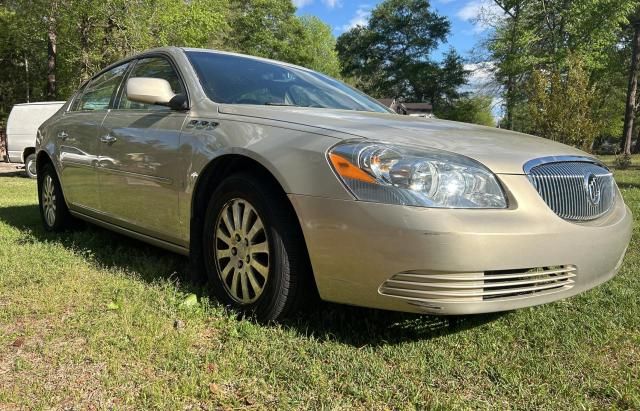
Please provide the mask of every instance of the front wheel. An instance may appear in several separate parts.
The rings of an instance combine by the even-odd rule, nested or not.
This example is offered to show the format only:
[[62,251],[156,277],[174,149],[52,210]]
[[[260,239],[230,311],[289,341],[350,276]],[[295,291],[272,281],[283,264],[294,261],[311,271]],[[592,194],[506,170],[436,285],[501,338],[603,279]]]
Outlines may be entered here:
[[278,187],[268,181],[246,174],[239,174],[227,178],[212,195],[206,214],[203,244],[206,270],[217,298],[224,303],[246,314],[255,315],[260,321],[272,321],[280,319],[296,311],[307,298],[312,285],[310,280],[311,276],[306,249],[295,216],[285,196]]

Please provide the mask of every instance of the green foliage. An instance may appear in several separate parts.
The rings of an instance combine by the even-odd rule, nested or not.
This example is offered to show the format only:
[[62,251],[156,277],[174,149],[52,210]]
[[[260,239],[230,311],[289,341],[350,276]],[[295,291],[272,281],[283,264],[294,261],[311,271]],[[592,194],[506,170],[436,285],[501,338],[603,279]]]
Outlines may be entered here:
[[340,65],[336,49],[336,40],[332,33],[331,27],[323,22],[318,18],[314,16],[304,16],[300,18],[303,28],[303,37],[300,60],[298,64],[337,78],[340,74]]
[[355,27],[339,37],[336,46],[342,67],[342,74],[346,77],[352,79],[358,87],[376,97],[400,97],[406,100],[429,101],[436,107],[446,101],[458,98],[458,87],[466,82],[467,72],[463,69],[462,59],[451,49],[440,64],[431,60],[431,54],[441,43],[445,42],[450,30],[450,24],[448,20],[431,9],[428,0],[386,0],[379,4],[373,11],[366,27]]
[[26,101],[27,78],[24,62],[28,61],[30,71],[29,80],[31,101],[46,99],[47,63],[47,31],[51,25],[57,36],[56,78],[58,99],[66,99],[81,83],[106,66],[126,56],[151,48],[170,45],[230,50],[295,63],[333,75],[339,74],[339,65],[335,48],[335,39],[329,26],[314,17],[297,17],[291,0],[193,0],[187,1],[165,0],[10,0],[0,4],[0,62],[4,65],[0,76],[0,119],[6,116],[14,103]]
[[496,29],[491,32],[485,45],[496,68],[495,77],[502,86],[506,112],[504,126],[521,131],[535,131],[541,124],[532,125],[527,94],[527,85],[540,81],[532,78],[533,73],[544,74],[550,80],[548,73],[555,73],[560,83],[567,77],[574,59],[579,59],[588,84],[585,89],[590,90],[592,102],[590,106],[591,123],[596,124],[600,137],[620,136],[624,112],[624,94],[626,90],[626,74],[630,53],[629,44],[624,29],[638,0],[496,0],[495,4],[504,11],[504,18],[496,18],[490,22]]
[[615,159],[614,164],[617,169],[628,169],[632,164],[632,160],[631,155],[622,153],[624,154],[622,154],[615,156]]
[[594,118],[593,111],[596,96],[595,87],[589,84],[588,74],[579,59],[571,59],[566,75],[558,70],[550,72],[538,70],[533,73],[528,89],[528,106],[533,129],[531,131],[535,134],[557,141],[590,150],[593,142],[600,132],[601,126]]
[[491,127],[495,126],[495,121],[492,112],[492,100],[491,96],[478,95],[470,97],[466,96],[456,100],[435,112],[436,116],[439,118],[462,122],[478,124]]
[[38,212],[35,181],[18,177],[0,177],[0,359],[0,409],[130,409],[134,410],[241,409],[446,410],[451,409],[640,410],[640,302],[640,157],[635,157],[632,169],[614,172],[622,194],[634,214],[634,235],[618,276],[582,295],[554,303],[497,314],[454,317],[416,315],[363,309],[326,303],[281,325],[263,325],[241,319],[208,297],[208,290],[194,288],[184,279],[188,274],[188,259],[93,226],[56,235],[43,231]]

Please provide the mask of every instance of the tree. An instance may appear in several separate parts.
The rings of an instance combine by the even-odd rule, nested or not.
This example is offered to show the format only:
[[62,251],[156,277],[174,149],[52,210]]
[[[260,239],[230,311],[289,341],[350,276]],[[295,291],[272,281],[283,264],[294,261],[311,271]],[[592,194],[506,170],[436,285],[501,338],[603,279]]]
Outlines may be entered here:
[[435,113],[437,117],[450,120],[478,124],[491,127],[495,127],[495,121],[492,112],[492,97],[483,95],[463,97],[453,102],[449,105],[440,109],[439,111]]
[[[534,72],[557,74],[560,79],[566,78],[573,58],[579,58],[590,88],[594,94],[590,114],[594,124],[598,124],[598,133],[621,134],[617,130],[622,125],[620,95],[626,87],[622,78],[620,45],[624,45],[622,29],[627,22],[628,16],[637,5],[637,0],[493,0],[502,13],[486,16],[494,30],[489,33],[488,39],[484,45],[495,68],[495,78],[499,82],[505,105],[505,119],[502,123],[507,127],[521,131],[531,131],[531,110],[522,108],[528,106],[526,90]],[[554,94],[555,90],[549,90],[549,94]]]
[[[523,80],[523,74],[532,69],[533,65],[532,57],[526,52],[533,39],[532,33],[524,27],[523,20],[526,0],[494,0],[494,2],[506,17],[496,22],[496,26],[486,45],[493,58],[496,78],[503,86],[505,117],[504,127],[510,130],[514,129],[516,105],[523,100],[523,95],[519,86]],[[488,15],[484,18],[491,18],[496,16]]]
[[331,76],[336,77],[340,75],[340,65],[335,47],[336,47],[336,40],[332,33],[331,27],[324,23],[318,18],[314,16],[304,16],[300,18],[304,34],[302,41],[301,55],[297,63],[304,66]]
[[342,75],[355,80],[357,86],[376,97],[398,97],[419,101],[430,100],[435,107],[448,99],[457,97],[457,88],[466,82],[467,73],[463,67],[462,60],[452,49],[448,52],[443,63],[433,62],[431,55],[438,46],[445,41],[450,31],[450,24],[448,20],[431,9],[428,0],[387,0],[380,3],[372,12],[366,27],[358,26],[339,36],[336,47],[342,67]]
[[300,54],[301,41],[305,33],[303,25],[295,15],[295,8],[290,0],[231,0],[231,29],[228,36],[227,45],[231,50],[252,55],[287,61],[295,62]]
[[[624,145],[623,154],[627,156],[631,156],[632,146],[631,148],[634,131],[634,123],[638,107],[637,97],[638,91],[638,79],[640,75],[640,6],[631,20],[631,24],[634,33],[632,39],[632,54],[629,75],[628,87],[626,103],[623,136]],[[638,149],[639,142],[636,146]]]
[[551,72],[540,70],[535,71],[531,77],[528,89],[528,104],[530,117],[532,121],[532,128],[531,132],[546,138],[590,150],[593,142],[598,134],[600,127],[593,115],[593,106],[596,96],[594,86],[589,85],[588,74],[579,58],[572,58],[566,75],[557,69]]

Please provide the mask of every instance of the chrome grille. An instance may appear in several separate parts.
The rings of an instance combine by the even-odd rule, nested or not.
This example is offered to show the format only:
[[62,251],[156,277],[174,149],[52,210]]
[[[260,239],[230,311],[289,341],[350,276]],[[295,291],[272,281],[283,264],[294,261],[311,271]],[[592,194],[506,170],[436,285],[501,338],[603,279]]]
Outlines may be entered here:
[[603,166],[593,162],[581,161],[559,161],[539,164],[525,169],[530,180],[547,205],[559,216],[564,219],[574,221],[587,221],[595,219],[607,213],[612,207],[615,200],[615,182],[610,171]]
[[577,269],[574,265],[558,266],[483,272],[457,273],[404,272],[396,274],[384,282],[379,288],[379,293],[386,296],[399,298],[411,303],[423,304],[456,303],[491,301],[501,301],[541,296],[567,290],[573,287]]

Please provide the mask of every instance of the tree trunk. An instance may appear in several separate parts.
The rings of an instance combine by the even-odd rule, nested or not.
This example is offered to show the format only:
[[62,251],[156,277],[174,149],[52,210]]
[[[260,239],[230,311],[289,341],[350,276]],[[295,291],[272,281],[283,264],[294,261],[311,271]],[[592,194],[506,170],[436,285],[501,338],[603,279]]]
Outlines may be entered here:
[[80,36],[81,64],[80,71],[81,83],[89,79],[91,74],[90,48],[90,35],[93,27],[91,17],[87,15],[82,16],[78,25]]
[[57,50],[57,22],[56,17],[58,5],[58,1],[52,1],[50,7],[50,15],[48,19],[47,46],[48,44],[48,60],[47,83],[47,98],[54,101],[57,97],[56,76]]
[[513,118],[514,104],[515,84],[514,75],[510,74],[507,82],[506,103],[506,107],[507,129],[510,130],[514,130],[514,123]]
[[623,154],[627,155],[631,155],[631,146],[634,128],[634,123],[636,112],[636,98],[638,86],[638,80],[640,69],[640,18],[636,18],[633,22],[634,29],[633,44],[633,51],[631,61],[631,66],[629,74],[629,80],[625,116],[623,136],[624,146]]

